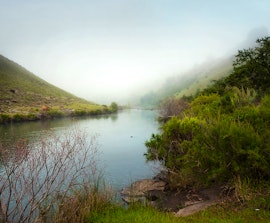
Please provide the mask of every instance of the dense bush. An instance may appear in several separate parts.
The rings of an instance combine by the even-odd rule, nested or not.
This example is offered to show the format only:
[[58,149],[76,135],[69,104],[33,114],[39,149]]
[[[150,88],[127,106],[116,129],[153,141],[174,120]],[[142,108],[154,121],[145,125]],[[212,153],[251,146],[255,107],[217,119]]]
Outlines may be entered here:
[[[270,131],[268,114],[264,104],[257,106],[247,106],[246,103],[240,104],[232,112],[227,110],[221,102],[222,101],[220,96],[214,94],[207,96],[200,96],[191,103],[191,107],[184,118],[174,117],[161,127],[163,133],[154,135],[146,144],[148,150],[145,157],[149,160],[160,160],[172,172],[176,173],[180,180],[190,183],[197,183],[202,184],[209,183],[213,181],[225,182],[237,176],[260,179],[270,177],[270,159],[269,155],[270,149],[270,143],[268,137]],[[261,111],[265,112],[265,115],[261,115]]]
[[161,127],[162,132],[151,137],[146,143],[148,150],[146,154],[147,160],[160,160],[174,177],[170,178],[174,183],[184,185],[197,183],[200,184],[207,184],[213,182],[227,182],[233,179],[240,179],[244,178],[254,180],[269,179],[270,175],[270,96],[268,93],[270,88],[269,81],[270,62],[269,58],[270,36],[257,41],[259,46],[252,49],[239,51],[234,62],[234,70],[232,74],[226,78],[215,82],[215,84],[197,95],[190,104],[184,115],[175,116]]

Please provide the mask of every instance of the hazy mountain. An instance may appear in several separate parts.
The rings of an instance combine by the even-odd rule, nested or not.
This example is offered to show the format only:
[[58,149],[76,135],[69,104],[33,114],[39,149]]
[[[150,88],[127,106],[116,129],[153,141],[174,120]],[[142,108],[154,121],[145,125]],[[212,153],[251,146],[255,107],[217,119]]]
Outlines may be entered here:
[[196,93],[196,92],[205,88],[209,86],[212,82],[230,74],[233,68],[232,67],[233,57],[229,57],[229,58],[217,60],[213,60],[200,65],[195,66],[188,72],[167,78],[161,88],[154,90],[156,91],[151,91],[143,96],[140,100],[140,105],[149,107],[150,106],[154,106],[158,104],[163,98],[174,96],[179,97],[184,96],[189,96]]

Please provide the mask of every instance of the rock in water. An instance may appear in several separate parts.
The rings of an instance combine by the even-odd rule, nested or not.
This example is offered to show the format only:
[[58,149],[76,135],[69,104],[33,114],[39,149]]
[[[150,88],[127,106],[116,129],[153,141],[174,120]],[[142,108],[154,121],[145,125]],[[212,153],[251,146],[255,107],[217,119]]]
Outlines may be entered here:
[[144,179],[135,182],[130,185],[132,186],[127,187],[122,189],[121,194],[123,200],[128,203],[134,202],[141,201],[145,200],[150,191],[163,191],[165,190],[166,182],[160,180],[150,179]]

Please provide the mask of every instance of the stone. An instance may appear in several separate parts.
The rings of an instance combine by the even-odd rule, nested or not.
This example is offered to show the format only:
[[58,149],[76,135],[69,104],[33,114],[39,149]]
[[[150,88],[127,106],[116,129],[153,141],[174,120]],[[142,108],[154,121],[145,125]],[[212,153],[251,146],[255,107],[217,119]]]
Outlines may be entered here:
[[177,212],[176,211],[175,216],[180,217],[185,217],[191,215],[195,213],[203,210],[210,206],[216,204],[216,201],[208,200],[209,201],[204,201],[194,202],[193,204],[189,204],[189,206],[187,206],[181,209]]
[[150,179],[144,179],[135,182],[130,185],[132,186],[127,187],[122,189],[121,194],[123,200],[128,203],[140,201],[145,201],[147,196],[149,196],[149,192],[152,191],[163,191],[165,190],[166,182],[160,180]]

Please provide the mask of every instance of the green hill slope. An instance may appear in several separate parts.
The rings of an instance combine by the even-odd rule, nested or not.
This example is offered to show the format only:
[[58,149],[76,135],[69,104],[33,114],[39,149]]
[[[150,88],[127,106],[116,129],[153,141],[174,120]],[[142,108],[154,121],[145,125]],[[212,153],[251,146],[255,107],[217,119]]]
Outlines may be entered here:
[[98,105],[75,96],[48,83],[14,62],[0,55],[0,111],[1,115],[0,122],[7,121],[3,119],[22,120],[48,118],[56,116],[73,115],[96,114],[109,112],[109,109],[105,106]]

